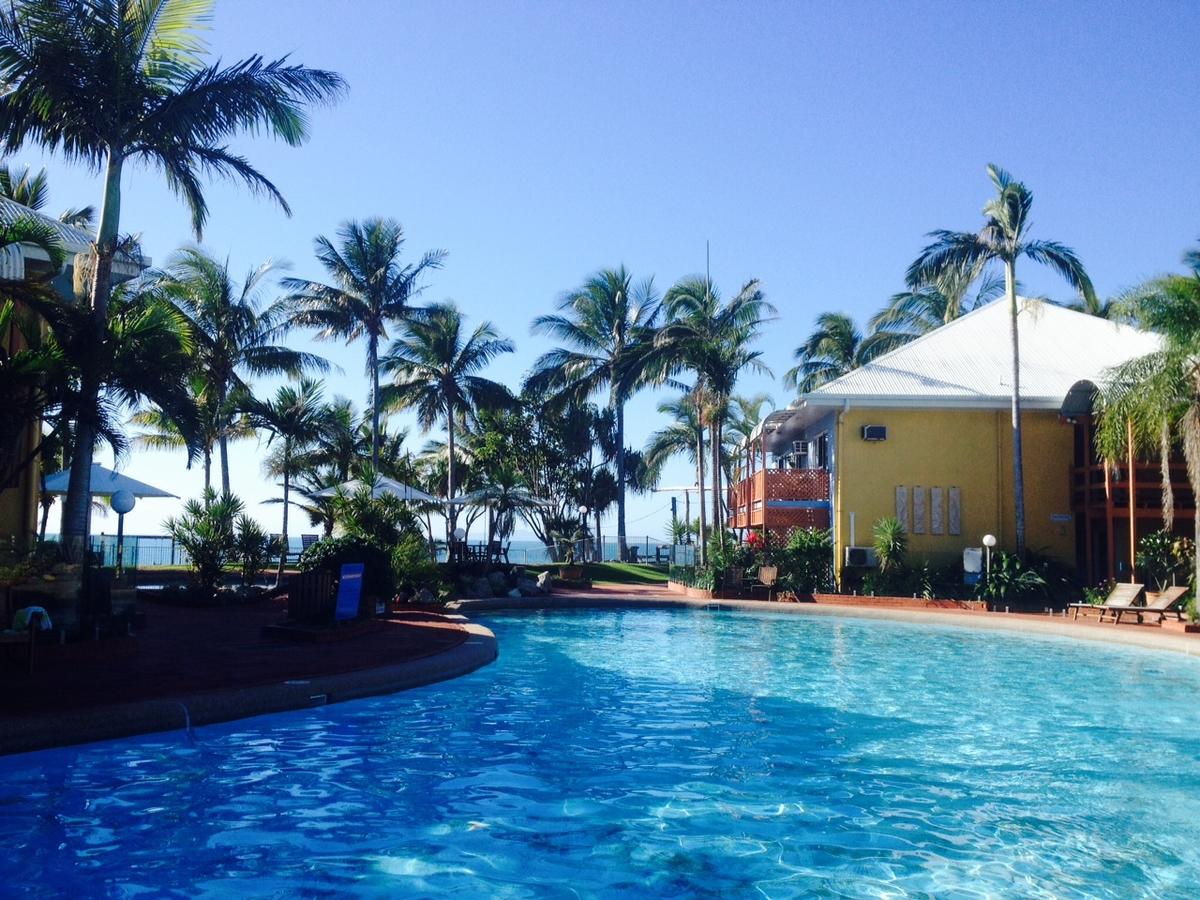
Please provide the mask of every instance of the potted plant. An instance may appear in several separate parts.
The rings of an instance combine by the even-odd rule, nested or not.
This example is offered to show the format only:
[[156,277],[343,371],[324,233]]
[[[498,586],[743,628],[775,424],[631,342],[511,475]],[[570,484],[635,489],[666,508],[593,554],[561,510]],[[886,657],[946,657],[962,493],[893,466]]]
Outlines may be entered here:
[[577,529],[573,532],[568,534],[564,533],[558,536],[558,540],[563,547],[563,560],[559,568],[559,578],[565,581],[581,581],[584,576],[584,568],[580,565],[576,564],[575,553],[576,544],[585,538],[581,530]]

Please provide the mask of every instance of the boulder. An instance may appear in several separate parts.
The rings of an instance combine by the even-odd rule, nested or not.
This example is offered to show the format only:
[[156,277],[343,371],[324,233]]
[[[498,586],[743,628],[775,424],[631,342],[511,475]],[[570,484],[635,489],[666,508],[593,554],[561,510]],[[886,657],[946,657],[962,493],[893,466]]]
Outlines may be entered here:
[[511,589],[513,590],[508,591],[506,596],[513,599],[518,599],[523,596],[520,590],[516,588]]
[[551,571],[543,571],[537,576],[536,585],[539,590],[544,593],[548,593],[552,590],[553,578]]
[[411,602],[419,604],[435,604],[438,602],[437,597],[429,588],[421,588],[414,596]]
[[473,592],[476,597],[481,598],[492,598],[495,594],[491,581],[487,578],[481,577],[473,584]]
[[525,578],[517,580],[516,589],[522,597],[529,597],[538,596],[543,592],[536,582],[531,579]]
[[504,589],[507,585],[508,580],[504,573],[498,571],[494,571],[487,574],[487,579],[490,583],[493,589],[498,591]]

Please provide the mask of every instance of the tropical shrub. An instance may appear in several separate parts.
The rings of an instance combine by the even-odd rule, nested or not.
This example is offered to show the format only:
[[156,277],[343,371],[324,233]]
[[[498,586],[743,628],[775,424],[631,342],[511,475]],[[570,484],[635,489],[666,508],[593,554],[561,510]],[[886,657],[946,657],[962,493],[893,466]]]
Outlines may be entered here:
[[395,594],[395,580],[390,550],[374,538],[353,535],[344,535],[318,540],[301,553],[298,566],[302,572],[329,571],[335,578],[339,576],[342,565],[350,563],[364,563],[363,588],[364,596],[373,596],[390,601]]
[[899,571],[905,567],[908,546],[907,537],[903,524],[896,517],[885,517],[878,520],[873,527],[873,545],[878,561],[879,573],[885,573]]
[[1178,573],[1185,572],[1190,568],[1192,548],[1190,540],[1175,538],[1169,531],[1162,529],[1142,537],[1138,544],[1135,560],[1137,569],[1145,581],[1154,584],[1157,590],[1162,590],[1171,584]]
[[745,571],[754,565],[755,559],[754,547],[740,541],[734,532],[726,532],[723,545],[718,534],[714,532],[708,542],[708,565],[717,575],[722,576],[731,571]]
[[403,537],[391,550],[391,564],[397,585],[414,591],[422,587],[436,584],[439,579],[439,570],[437,564],[431,559],[427,542],[418,534],[410,534]]
[[262,529],[257,521],[243,513],[236,519],[232,552],[239,562],[241,582],[245,587],[251,585],[259,571],[266,567],[273,553],[279,549],[277,542],[272,540]]
[[235,520],[243,511],[242,501],[232,494],[217,495],[212,489],[207,489],[201,500],[192,499],[186,503],[181,514],[166,520],[164,526],[168,533],[189,557],[193,580],[205,594],[215,594],[221,583],[224,567],[235,559]]
[[1024,562],[1015,554],[1004,551],[993,553],[990,571],[979,583],[976,588],[976,596],[992,603],[1008,603],[1045,597],[1048,589],[1047,579],[1037,566],[1032,566]]
[[772,552],[771,559],[778,567],[780,587],[801,594],[825,592],[835,589],[832,532],[827,529],[810,529],[793,530],[786,547]]
[[684,586],[702,590],[714,590],[716,585],[716,576],[713,569],[706,567],[670,565],[669,570],[669,580]]
[[344,535],[375,541],[389,547],[398,544],[403,537],[413,534],[420,535],[420,528],[415,515],[404,501],[392,494],[373,496],[371,488],[364,484],[351,494],[339,493],[333,498],[331,505],[335,524]]

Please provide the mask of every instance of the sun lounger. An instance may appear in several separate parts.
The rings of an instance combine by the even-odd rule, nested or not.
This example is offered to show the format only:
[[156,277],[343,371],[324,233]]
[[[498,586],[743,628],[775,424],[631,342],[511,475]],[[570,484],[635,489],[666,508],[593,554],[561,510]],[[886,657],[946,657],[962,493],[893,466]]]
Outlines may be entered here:
[[1147,592],[1145,596],[1145,605],[1132,604],[1124,606],[1114,606],[1102,613],[1101,621],[1106,614],[1112,616],[1114,624],[1118,624],[1123,614],[1137,614],[1139,623],[1143,621],[1143,617],[1156,616],[1155,624],[1160,624],[1168,614],[1176,616],[1182,622],[1183,614],[1179,606],[1188,589],[1177,586],[1168,588],[1161,592]]
[[1096,609],[1100,611],[1100,621],[1104,620],[1108,610],[1118,608],[1126,608],[1134,605],[1144,592],[1144,585],[1131,583],[1117,583],[1103,603],[1099,605],[1087,603],[1075,603],[1069,605],[1073,610],[1073,618],[1077,618],[1080,610]]

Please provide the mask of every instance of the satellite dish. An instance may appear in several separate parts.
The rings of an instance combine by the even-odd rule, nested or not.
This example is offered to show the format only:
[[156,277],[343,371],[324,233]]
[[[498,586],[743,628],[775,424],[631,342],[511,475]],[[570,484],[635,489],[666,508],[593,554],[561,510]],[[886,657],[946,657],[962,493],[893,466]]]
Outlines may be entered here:
[[113,493],[110,498],[110,505],[113,510],[119,514],[123,515],[131,511],[134,507],[136,503],[135,497],[129,490],[118,490]]

